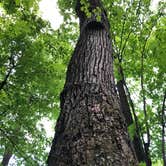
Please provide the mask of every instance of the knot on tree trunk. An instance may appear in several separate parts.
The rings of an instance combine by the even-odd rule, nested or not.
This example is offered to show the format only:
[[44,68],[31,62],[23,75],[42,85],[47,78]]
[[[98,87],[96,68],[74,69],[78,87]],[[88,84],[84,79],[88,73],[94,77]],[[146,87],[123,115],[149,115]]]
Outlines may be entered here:
[[85,4],[81,3],[81,0],[77,0],[76,6],[75,11],[76,9],[76,13],[79,18],[80,22],[80,35],[85,29],[86,28],[105,28],[107,32],[109,32],[110,24],[109,26],[109,21],[108,21],[106,12],[100,0],[88,0],[84,1],[86,2]]

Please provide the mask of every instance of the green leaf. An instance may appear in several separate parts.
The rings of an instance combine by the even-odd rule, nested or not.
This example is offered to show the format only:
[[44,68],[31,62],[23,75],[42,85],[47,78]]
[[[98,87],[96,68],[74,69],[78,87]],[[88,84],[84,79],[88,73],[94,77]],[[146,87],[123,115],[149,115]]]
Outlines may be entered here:
[[134,138],[135,133],[136,127],[135,129],[135,124],[134,123],[132,124],[129,126],[128,125],[128,130],[130,138],[132,141]]

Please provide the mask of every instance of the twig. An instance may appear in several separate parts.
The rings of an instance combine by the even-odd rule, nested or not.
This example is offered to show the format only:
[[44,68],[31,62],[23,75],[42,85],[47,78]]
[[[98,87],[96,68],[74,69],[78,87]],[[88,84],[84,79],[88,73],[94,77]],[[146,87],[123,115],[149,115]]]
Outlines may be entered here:
[[[124,29],[127,17],[127,12],[129,8],[129,6],[126,10],[126,12],[125,16],[123,20],[122,31],[121,30],[121,35],[120,39],[121,37],[120,46],[120,50],[118,54],[119,54],[119,61],[122,61],[122,55],[124,51],[128,40],[130,36],[133,31],[131,28],[131,30],[128,34],[124,44],[122,48],[122,44],[124,32]],[[136,16],[139,18],[141,3],[142,0],[140,0],[138,4],[138,7],[136,11]]]

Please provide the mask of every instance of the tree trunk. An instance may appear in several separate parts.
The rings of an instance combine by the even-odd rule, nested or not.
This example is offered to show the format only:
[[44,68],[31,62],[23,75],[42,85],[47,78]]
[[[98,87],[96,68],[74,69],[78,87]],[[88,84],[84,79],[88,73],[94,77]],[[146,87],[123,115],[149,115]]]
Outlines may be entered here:
[[6,150],[5,151],[3,156],[2,163],[1,162],[2,166],[7,166],[11,157],[12,157],[12,153],[10,151]]
[[166,90],[164,93],[164,97],[162,109],[162,116],[161,120],[162,124],[161,122],[162,128],[162,152],[163,162],[163,166],[166,166],[166,154],[165,139],[165,128],[166,124],[165,117],[166,116],[165,113],[166,110],[165,109],[166,93]]
[[109,24],[107,20],[106,15],[99,1],[97,0],[90,1],[90,11],[98,6],[102,9],[101,17],[101,21],[97,22],[94,14],[91,18],[86,18],[85,14],[80,10],[81,6],[79,2],[77,4],[76,10],[80,20],[80,37],[68,67],[66,82],[63,90],[61,94],[61,111],[60,116],[57,122],[55,135],[49,156],[48,161],[49,166],[95,166],[136,166],[138,165],[135,153],[128,135],[126,125],[123,116],[120,111],[119,101],[115,90],[115,86],[113,74],[113,66],[112,49],[108,30],[109,28]]
[[123,84],[123,80],[119,80],[117,83],[117,88],[119,93],[120,101],[120,107],[124,115],[127,126],[131,126],[129,125],[133,124],[133,120],[129,105],[128,103],[126,94],[124,88]]
[[[134,123],[133,120],[129,105],[126,94],[123,84],[124,80],[122,79],[117,82],[117,87],[120,99],[120,105],[121,111],[122,111],[125,118],[125,119],[127,126],[129,126],[133,124]],[[132,139],[133,144],[136,154],[137,158],[139,162],[144,161],[145,161],[145,157],[146,158],[142,143],[141,138],[139,136],[140,134],[138,130],[140,130],[136,128],[136,129],[133,140]]]

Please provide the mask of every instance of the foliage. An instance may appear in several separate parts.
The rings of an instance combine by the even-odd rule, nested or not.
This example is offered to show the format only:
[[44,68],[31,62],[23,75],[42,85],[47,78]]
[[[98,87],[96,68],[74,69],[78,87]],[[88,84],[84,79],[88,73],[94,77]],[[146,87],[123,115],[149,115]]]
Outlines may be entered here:
[[[59,93],[63,87],[66,68],[70,53],[71,55],[72,48],[66,36],[69,36],[68,31],[62,27],[61,30],[53,31],[50,27],[48,23],[44,21],[37,15],[38,5],[38,1],[5,1],[7,0],[1,2],[1,8],[3,11],[0,20],[0,80],[0,118],[1,124],[0,133],[0,143],[1,147],[0,154],[1,158],[6,149],[17,157],[17,165],[44,165],[48,154],[46,150],[50,144],[50,140],[46,135],[44,127],[40,122],[44,116],[50,119],[57,119],[59,108]],[[72,31],[69,26],[67,30]],[[70,38],[73,42],[72,37]]]
[[135,130],[135,124],[134,123],[130,125],[129,124],[128,129],[129,135],[131,140],[133,140],[135,133],[136,128]]

